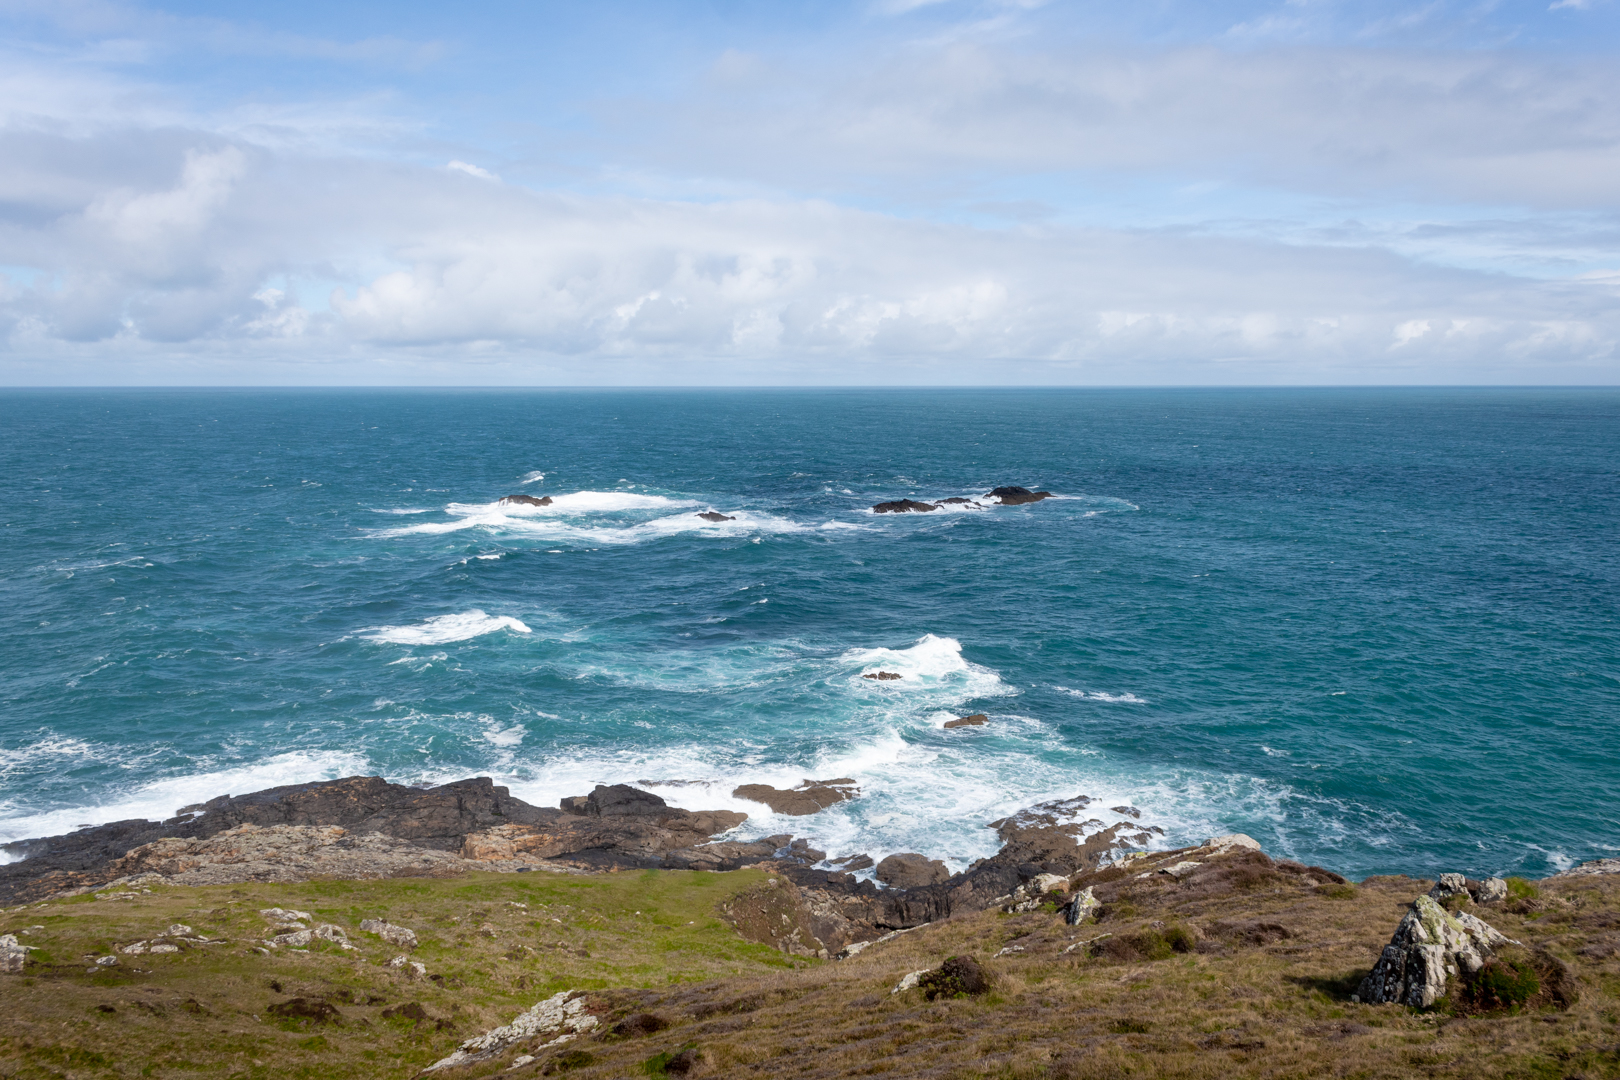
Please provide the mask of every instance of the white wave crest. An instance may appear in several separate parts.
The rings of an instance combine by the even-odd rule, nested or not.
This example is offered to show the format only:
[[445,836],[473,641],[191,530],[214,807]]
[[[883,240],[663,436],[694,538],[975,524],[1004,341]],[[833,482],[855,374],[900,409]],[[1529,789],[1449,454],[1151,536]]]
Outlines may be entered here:
[[546,474],[541,471],[530,471],[520,478],[520,484],[525,485],[543,480]]
[[1109,703],[1136,704],[1150,704],[1147,700],[1131,693],[1112,694],[1100,691],[1090,691],[1059,686],[1052,687],[1061,692],[1080,699]]
[[[911,647],[903,649],[878,648],[850,650],[840,658],[842,663],[859,669],[848,678],[851,685],[867,689],[876,688],[895,691],[944,693],[939,702],[943,705],[978,697],[1013,693],[993,670],[968,662],[962,657],[960,641],[927,633]],[[897,680],[866,679],[866,675],[881,672],[901,675]]]
[[371,628],[360,635],[371,642],[409,645],[435,645],[466,640],[504,629],[526,634],[531,632],[530,628],[518,619],[507,616],[490,616],[479,608],[466,612],[435,617],[418,624],[406,626],[388,626]]

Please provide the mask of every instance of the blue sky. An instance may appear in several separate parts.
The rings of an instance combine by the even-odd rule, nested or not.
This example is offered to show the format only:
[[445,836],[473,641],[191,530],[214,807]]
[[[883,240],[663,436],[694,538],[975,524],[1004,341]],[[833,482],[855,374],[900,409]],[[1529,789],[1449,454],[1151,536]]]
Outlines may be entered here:
[[15,384],[1061,384],[1620,383],[1620,0],[1519,3],[1105,3],[1013,2],[425,4],[0,3],[0,382]]

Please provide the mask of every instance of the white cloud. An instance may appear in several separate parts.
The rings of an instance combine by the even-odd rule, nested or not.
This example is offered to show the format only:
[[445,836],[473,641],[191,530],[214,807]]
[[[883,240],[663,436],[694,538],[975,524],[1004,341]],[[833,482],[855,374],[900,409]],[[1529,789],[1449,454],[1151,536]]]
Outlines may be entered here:
[[453,160],[448,163],[448,169],[456,170],[481,179],[498,182],[500,178],[493,173],[478,166],[457,160]]

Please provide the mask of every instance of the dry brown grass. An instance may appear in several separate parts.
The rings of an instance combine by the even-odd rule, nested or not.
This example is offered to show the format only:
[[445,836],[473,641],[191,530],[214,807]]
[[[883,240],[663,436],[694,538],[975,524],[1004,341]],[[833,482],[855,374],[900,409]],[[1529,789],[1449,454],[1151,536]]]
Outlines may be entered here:
[[[986,912],[925,927],[842,962],[769,969],[757,955],[718,960],[676,950],[663,952],[657,977],[615,978],[608,970],[562,969],[525,993],[493,993],[499,978],[517,978],[518,961],[465,990],[436,988],[431,999],[409,984],[378,983],[374,963],[337,978],[326,956],[302,960],[326,989],[383,985],[391,1007],[419,997],[430,1017],[452,1019],[456,1032],[397,1031],[376,1006],[337,1005],[352,1021],[329,1050],[301,1051],[298,1042],[332,1035],[275,1032],[295,1069],[241,1068],[235,1075],[282,1076],[328,1074],[403,1076],[465,1036],[504,1022],[555,987],[591,988],[604,1028],[509,1072],[521,1046],[496,1060],[443,1076],[626,1078],[665,1064],[669,1075],[737,1077],[1143,1078],[1313,1077],[1620,1078],[1620,880],[1592,878],[1541,884],[1541,895],[1477,912],[1507,934],[1562,959],[1572,970],[1580,999],[1567,1008],[1475,1016],[1355,1004],[1348,1000],[1410,902],[1429,883],[1384,877],[1349,888],[1318,874],[1246,857],[1232,860],[1220,879],[1180,883],[1163,874],[1137,879],[1140,865],[1103,875],[1095,889],[1105,901],[1103,921],[1071,928],[1047,911],[1015,916]],[[50,990],[58,1000],[12,1000],[28,1017],[0,1020],[0,1076],[140,1075],[129,1061],[76,1064],[49,1058],[38,1047],[83,1042],[116,1060],[124,1025],[148,1023],[138,1006],[98,1019],[92,997],[134,1002],[147,988],[98,986],[82,970]],[[154,988],[176,1028],[197,1023],[264,1040],[266,988],[247,985],[240,1000],[208,999],[206,1019],[184,1012],[181,983]],[[902,976],[959,954],[975,956],[993,975],[993,989],[984,996],[930,1002],[919,992],[889,993]],[[599,927],[578,902],[567,941],[596,953],[614,939],[626,970],[642,961],[611,911]],[[1154,950],[1173,927],[1185,928],[1191,951]],[[1129,950],[1068,946],[1107,933],[1107,941],[1135,941]],[[200,1075],[164,1059],[147,1076]],[[501,931],[504,944],[522,938],[521,923]],[[683,971],[704,979],[670,985],[669,975]],[[17,1031],[25,1025],[35,1050],[22,1050]],[[419,1053],[401,1052],[411,1037],[425,1041]],[[457,993],[479,998],[457,1010]]]

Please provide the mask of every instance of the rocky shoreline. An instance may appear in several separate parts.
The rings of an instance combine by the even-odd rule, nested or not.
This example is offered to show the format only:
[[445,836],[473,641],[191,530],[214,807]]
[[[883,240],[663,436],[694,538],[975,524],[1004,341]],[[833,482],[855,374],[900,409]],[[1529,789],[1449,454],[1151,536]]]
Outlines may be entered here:
[[[588,795],[564,798],[558,808],[532,806],[484,776],[420,790],[377,777],[351,777],[219,798],[189,807],[166,821],[123,820],[59,836],[18,841],[0,849],[21,860],[0,867],[0,907],[63,897],[142,879],[185,885],[406,877],[448,877],[473,871],[590,873],[642,869],[705,870],[768,869],[793,884],[800,939],[782,947],[808,955],[829,956],[864,940],[986,907],[1040,876],[1065,876],[1099,866],[1116,853],[1146,845],[1161,830],[1131,822],[1077,821],[1091,800],[1085,796],[1041,805],[992,823],[1004,846],[994,855],[953,876],[942,863],[915,852],[890,855],[874,871],[882,887],[852,873],[874,865],[869,855],[844,856],[833,869],[816,869],[828,856],[788,833],[751,841],[716,839],[745,822],[747,815],[731,811],[690,811],[670,806],[656,794],[626,785],[599,786]],[[807,781],[787,790],[747,784],[734,794],[791,815],[807,815],[859,794],[852,780]]]

